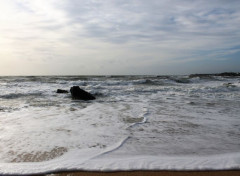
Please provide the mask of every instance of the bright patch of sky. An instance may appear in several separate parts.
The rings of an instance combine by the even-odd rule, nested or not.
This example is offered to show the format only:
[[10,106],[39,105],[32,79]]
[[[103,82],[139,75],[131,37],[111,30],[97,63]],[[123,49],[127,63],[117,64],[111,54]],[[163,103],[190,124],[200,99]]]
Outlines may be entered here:
[[175,74],[208,73],[231,71],[240,72],[240,0],[217,0],[211,1],[203,0],[199,1],[187,0],[109,0],[102,1],[98,0],[0,0],[0,75],[88,75],[135,74]]

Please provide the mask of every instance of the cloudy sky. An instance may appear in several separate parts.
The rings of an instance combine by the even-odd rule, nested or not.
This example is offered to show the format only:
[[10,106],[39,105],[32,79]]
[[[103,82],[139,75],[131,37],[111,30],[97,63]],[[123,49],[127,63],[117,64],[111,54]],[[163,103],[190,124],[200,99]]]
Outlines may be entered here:
[[234,0],[121,0],[0,0],[0,75],[88,75],[135,74],[175,74],[208,73],[231,71],[240,72],[240,0]]

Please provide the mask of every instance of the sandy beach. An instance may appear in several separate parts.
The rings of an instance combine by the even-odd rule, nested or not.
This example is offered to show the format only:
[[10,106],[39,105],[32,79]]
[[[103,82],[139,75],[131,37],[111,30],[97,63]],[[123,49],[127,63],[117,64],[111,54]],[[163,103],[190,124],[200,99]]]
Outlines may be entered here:
[[240,171],[238,170],[233,170],[229,171],[129,171],[109,172],[86,172],[82,171],[64,172],[53,174],[48,174],[45,176],[240,176]]

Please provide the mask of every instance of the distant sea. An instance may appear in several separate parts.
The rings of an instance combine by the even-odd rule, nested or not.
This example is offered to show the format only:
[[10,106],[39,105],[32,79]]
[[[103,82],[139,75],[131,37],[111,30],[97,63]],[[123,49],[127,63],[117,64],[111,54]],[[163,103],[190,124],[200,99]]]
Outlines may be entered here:
[[[145,170],[155,169],[171,170],[240,169],[240,76],[200,75],[184,76],[25,76],[16,77],[12,76],[0,77],[0,174],[28,174],[67,170],[112,171],[116,170],[134,170],[138,169]],[[78,86],[94,95],[96,100],[85,101],[81,100],[73,100],[70,93],[62,94],[56,94],[57,89],[69,90],[73,86]]]

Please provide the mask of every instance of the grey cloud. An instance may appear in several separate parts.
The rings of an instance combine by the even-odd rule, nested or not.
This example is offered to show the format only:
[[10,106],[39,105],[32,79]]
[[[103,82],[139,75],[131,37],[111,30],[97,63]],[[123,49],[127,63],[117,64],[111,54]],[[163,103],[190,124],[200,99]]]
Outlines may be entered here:
[[[240,16],[238,8],[240,8],[240,4],[236,1],[199,1],[160,1],[154,0],[146,1],[140,0],[136,1],[118,0],[112,1],[108,0],[104,1],[96,1],[94,0],[86,1],[72,0],[62,6],[69,18],[69,25],[74,24],[80,24],[84,27],[86,36],[89,37],[98,38],[105,41],[116,43],[124,43],[130,41],[145,40],[160,41],[175,38],[188,38],[191,36],[224,36],[224,35],[229,36],[236,34],[238,35],[238,25],[235,24]],[[78,35],[83,35],[82,33]]]
[[[240,44],[240,5],[239,1],[223,0],[208,1],[204,0],[199,1],[187,0],[116,0],[53,0],[43,5],[52,6],[48,9],[53,9],[53,19],[51,15],[45,16],[45,10],[35,22],[35,18],[29,20],[31,24],[27,24],[25,29],[31,28],[28,31],[33,31],[37,29],[36,33],[17,36],[25,45],[28,40],[32,40],[36,47],[31,44],[32,50],[48,60],[55,58],[64,61],[66,58],[74,60],[78,58],[82,58],[84,64],[91,60],[95,65],[105,64],[106,70],[109,69],[114,72],[117,67],[111,67],[114,63],[110,62],[114,59],[117,60],[127,59],[122,63],[129,63],[130,67],[139,67],[138,71],[143,70],[145,73],[145,66],[149,65],[148,71],[151,72],[154,66],[157,74],[159,68],[164,69],[161,63],[169,63],[174,65],[183,64],[195,60],[214,59],[218,58],[222,59],[226,58],[229,54],[238,52]],[[35,15],[31,8],[23,3],[22,9],[31,15]],[[121,65],[119,72],[127,70],[126,65],[122,65],[115,62],[116,65]],[[94,59],[100,55],[102,58]],[[18,42],[21,44],[20,48],[22,48],[22,42]],[[104,58],[107,63],[103,62]]]
[[[126,3],[130,1],[103,1],[105,2],[100,4],[93,1],[89,1],[92,3],[82,3],[80,0],[73,4],[75,5],[69,4],[66,7],[67,12],[72,23],[78,23],[83,25],[86,31],[86,35],[96,37],[104,38],[110,41],[113,40],[113,41],[119,38],[124,41],[128,41],[130,39],[136,39],[136,35],[140,38],[148,33],[159,31],[160,27],[161,29],[167,28],[167,24],[163,27],[159,26],[158,21],[160,18],[158,13],[158,9],[155,8],[151,10],[157,14],[152,14],[148,5],[145,1],[134,1]],[[135,34],[135,38],[134,36],[129,38],[129,34]]]

